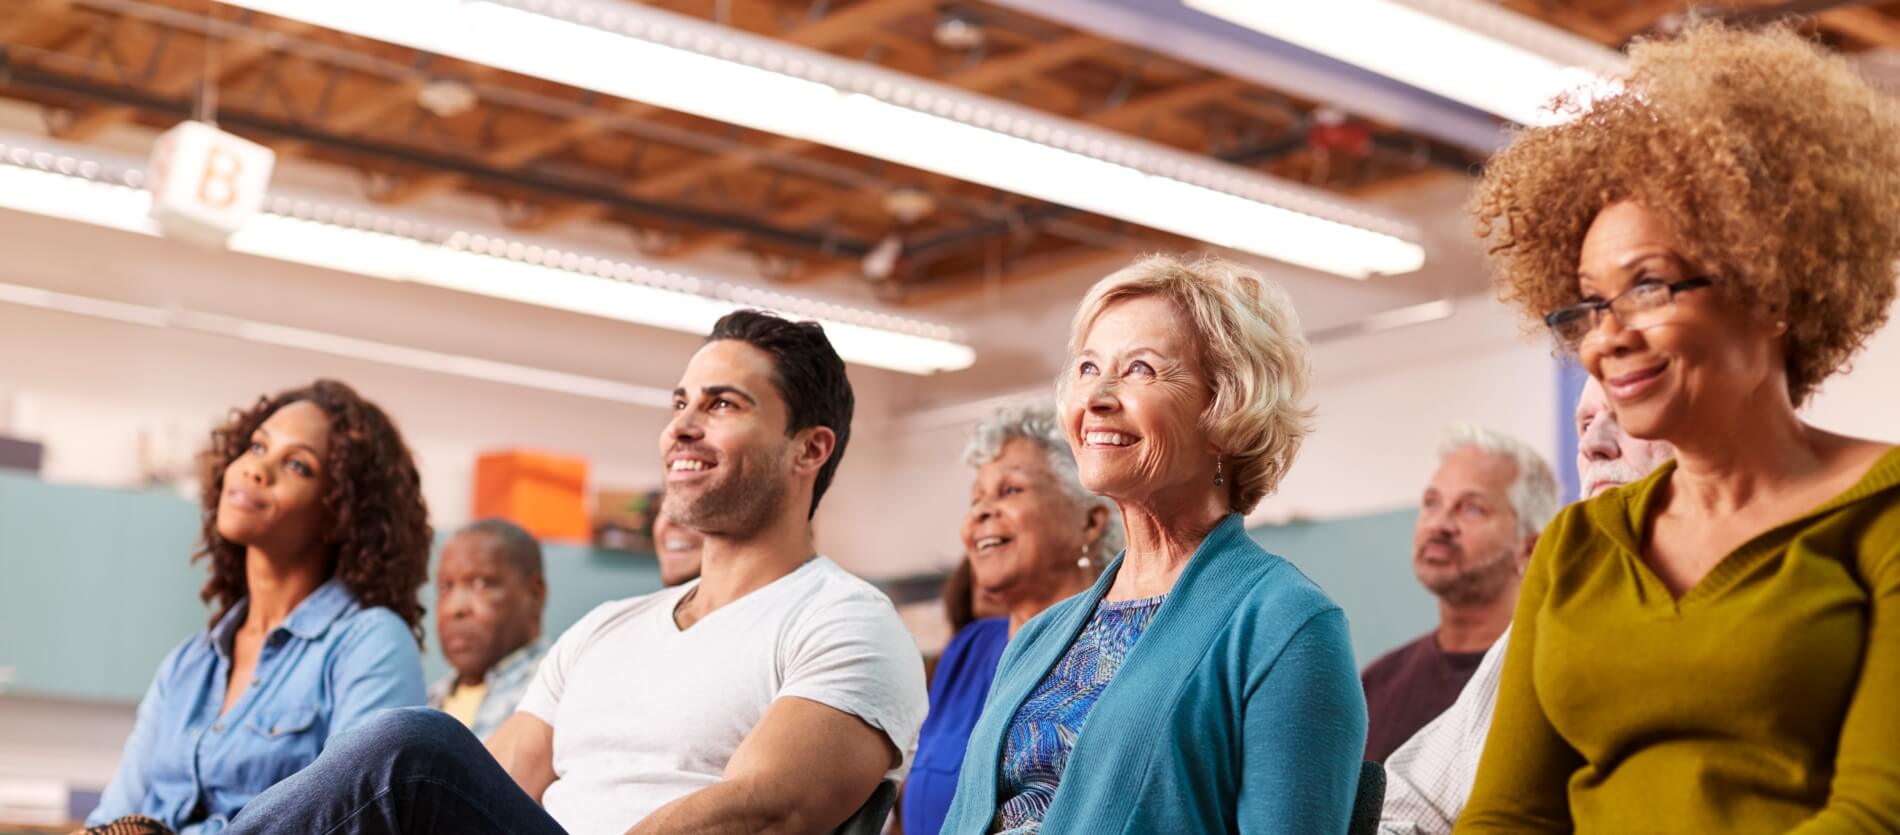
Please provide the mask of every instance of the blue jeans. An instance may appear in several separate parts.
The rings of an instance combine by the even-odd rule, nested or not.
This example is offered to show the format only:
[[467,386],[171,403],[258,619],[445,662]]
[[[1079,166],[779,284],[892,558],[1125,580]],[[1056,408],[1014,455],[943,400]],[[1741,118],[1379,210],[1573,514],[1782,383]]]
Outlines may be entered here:
[[519,787],[469,730],[449,715],[428,708],[404,708],[381,711],[330,741],[315,762],[264,792],[243,808],[224,832],[228,835],[339,835],[343,833],[427,835],[566,835],[565,830]]

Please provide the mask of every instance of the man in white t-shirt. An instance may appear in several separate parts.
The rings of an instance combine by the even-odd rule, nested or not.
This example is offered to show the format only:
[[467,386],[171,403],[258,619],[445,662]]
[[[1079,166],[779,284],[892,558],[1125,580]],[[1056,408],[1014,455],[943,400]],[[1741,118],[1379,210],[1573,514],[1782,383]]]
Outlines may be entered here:
[[453,833],[463,835],[829,832],[850,817],[884,781],[902,779],[927,707],[921,657],[887,597],[815,553],[810,519],[832,478],[848,438],[854,398],[842,363],[818,326],[744,310],[724,317],[689,364],[674,395],[674,416],[660,438],[667,493],[663,513],[704,535],[701,579],[656,594],[602,604],[563,634],[545,658],[517,711],[482,745],[445,714],[416,708],[380,713],[333,741],[316,763],[260,796],[233,821],[230,833]]

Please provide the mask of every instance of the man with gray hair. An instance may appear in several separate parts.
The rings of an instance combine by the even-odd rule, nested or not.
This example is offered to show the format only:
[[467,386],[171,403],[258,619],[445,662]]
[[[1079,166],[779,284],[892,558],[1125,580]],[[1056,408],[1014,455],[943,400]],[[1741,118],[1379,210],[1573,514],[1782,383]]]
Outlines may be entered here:
[[1525,442],[1477,426],[1457,425],[1446,430],[1439,449],[1439,466],[1424,492],[1414,534],[1413,569],[1421,584],[1439,600],[1440,624],[1435,630],[1371,663],[1362,673],[1369,718],[1367,760],[1382,761],[1427,723],[1450,707],[1489,649],[1510,624],[1522,575],[1539,533],[1558,511],[1558,492],[1551,466]]
[[455,717],[483,740],[514,713],[549,646],[540,636],[547,594],[540,543],[524,529],[502,519],[483,519],[461,528],[443,547],[436,570],[436,636],[453,672],[429,687],[428,704]]

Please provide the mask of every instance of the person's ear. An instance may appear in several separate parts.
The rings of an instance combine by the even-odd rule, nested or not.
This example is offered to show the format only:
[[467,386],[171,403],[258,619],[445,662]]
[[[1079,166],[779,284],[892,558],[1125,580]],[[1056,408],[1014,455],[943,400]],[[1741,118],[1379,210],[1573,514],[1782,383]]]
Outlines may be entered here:
[[793,463],[795,471],[802,473],[815,473],[822,468],[835,451],[837,442],[837,433],[829,427],[815,426],[800,431]]

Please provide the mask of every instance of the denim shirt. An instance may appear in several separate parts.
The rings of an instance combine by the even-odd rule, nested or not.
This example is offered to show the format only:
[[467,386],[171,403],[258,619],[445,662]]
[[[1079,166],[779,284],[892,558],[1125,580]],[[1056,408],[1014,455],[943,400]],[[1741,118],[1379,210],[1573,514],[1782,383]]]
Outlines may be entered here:
[[[533,680],[539,665],[550,647],[546,638],[537,638],[497,662],[484,675],[485,692],[469,727],[474,736],[484,740],[498,729],[500,725],[512,716]],[[427,695],[429,707],[440,709],[455,689],[459,675],[453,671],[429,687]]]
[[338,578],[331,578],[312,593],[264,640],[249,689],[220,717],[229,680],[233,640],[248,611],[248,599],[237,604],[210,629],[191,638],[167,655],[142,701],[119,770],[87,822],[94,826],[130,814],[145,814],[163,821],[183,835],[214,835],[256,796],[315,760],[327,740],[373,712],[386,708],[424,705],[425,696],[418,646],[406,624],[388,608],[363,608]]

